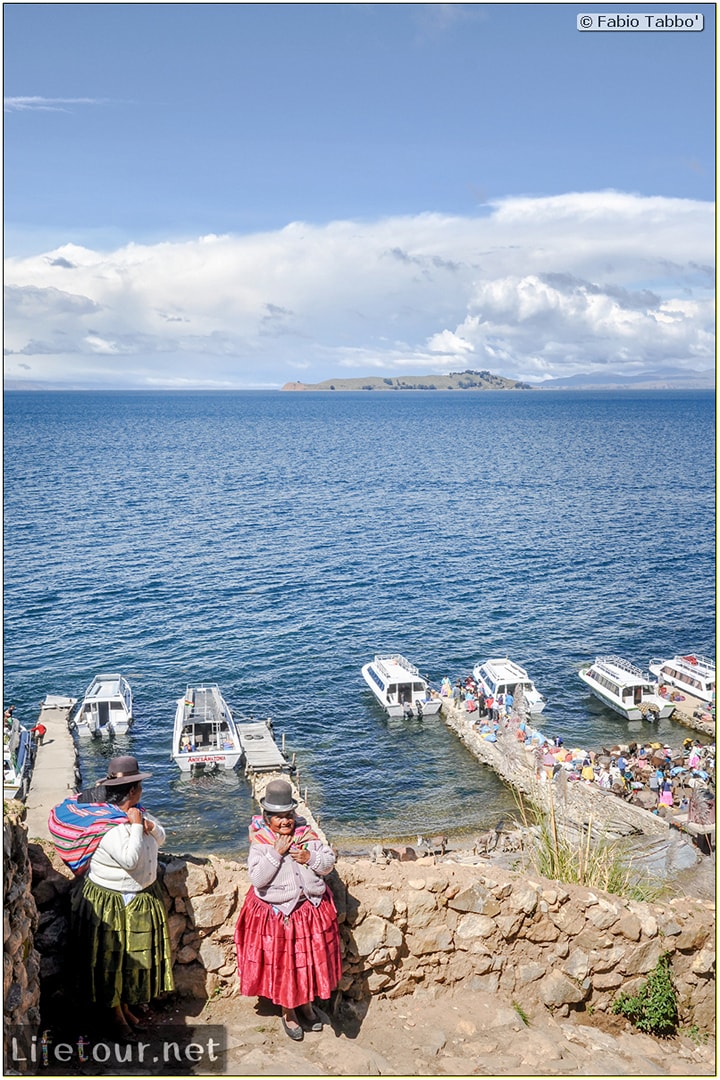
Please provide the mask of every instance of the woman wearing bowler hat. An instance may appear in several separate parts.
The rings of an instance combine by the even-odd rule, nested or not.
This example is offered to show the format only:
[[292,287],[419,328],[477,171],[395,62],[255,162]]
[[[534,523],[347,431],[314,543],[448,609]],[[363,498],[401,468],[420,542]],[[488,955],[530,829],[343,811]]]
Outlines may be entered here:
[[90,815],[107,807],[107,827],[97,844],[97,829],[92,840],[93,851],[80,889],[76,890],[71,900],[71,924],[77,947],[79,977],[87,999],[106,1010],[115,1034],[131,1036],[135,1027],[143,1027],[138,1013],[155,997],[174,988],[167,919],[157,876],[157,854],[166,834],[159,822],[138,805],[142,797],[142,782],[152,774],[141,772],[136,758],[128,755],[111,758],[106,775],[91,793],[83,793],[77,800],[78,812]]
[[294,1040],[302,1040],[304,1029],[322,1030],[322,1022],[312,1004],[315,999],[328,999],[340,981],[342,970],[337,914],[332,897],[323,879],[334,868],[335,854],[295,812],[297,804],[287,780],[274,780],[269,783],[260,802],[263,813],[251,821],[248,872],[251,884],[237,922],[235,933],[241,994],[265,997],[282,1007],[282,1020],[285,1033]]

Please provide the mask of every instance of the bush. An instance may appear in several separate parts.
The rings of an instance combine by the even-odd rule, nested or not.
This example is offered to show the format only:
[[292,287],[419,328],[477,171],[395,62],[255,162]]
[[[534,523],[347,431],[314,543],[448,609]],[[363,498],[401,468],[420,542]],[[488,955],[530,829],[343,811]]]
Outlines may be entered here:
[[678,1013],[676,993],[672,978],[672,972],[668,952],[661,955],[655,968],[649,975],[647,980],[634,996],[623,992],[612,1005],[612,1012],[626,1017],[640,1031],[659,1036],[667,1036],[675,1034],[678,1026]]
[[548,811],[541,810],[539,798],[528,807],[521,795],[516,793],[516,801],[526,828],[534,818],[536,824],[532,831],[532,837],[525,850],[525,857],[535,872],[548,879],[600,889],[611,894],[647,902],[657,901],[665,891],[664,882],[655,882],[645,873],[639,872],[634,868],[632,856],[623,842],[609,839],[603,834],[597,835],[592,819],[588,821],[579,839],[562,834],[556,817],[555,800],[551,794]]

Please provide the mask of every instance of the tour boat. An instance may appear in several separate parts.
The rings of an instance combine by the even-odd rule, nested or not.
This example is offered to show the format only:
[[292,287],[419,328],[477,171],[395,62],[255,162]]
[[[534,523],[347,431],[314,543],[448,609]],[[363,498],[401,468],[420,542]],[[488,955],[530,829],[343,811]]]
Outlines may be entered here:
[[117,673],[97,675],[87,689],[78,711],[71,723],[79,737],[108,736],[126,734],[133,722],[133,701],[131,688],[126,678]]
[[428,681],[421,676],[419,670],[404,657],[398,654],[376,654],[373,660],[362,667],[362,675],[365,681],[390,717],[420,716],[439,713],[442,701],[430,691]]
[[183,772],[197,774],[234,769],[242,757],[243,751],[237,727],[231,711],[216,684],[208,684],[203,686],[188,687],[183,698],[178,699],[175,717],[172,747],[172,757]]
[[716,669],[715,661],[703,657],[698,654],[678,655],[669,660],[654,658],[649,661],[649,671],[657,677],[661,685],[669,684],[704,702],[710,703],[714,701],[715,695]]
[[674,704],[660,696],[658,684],[652,681],[649,675],[623,659],[615,656],[605,656],[596,658],[594,663],[580,668],[579,676],[594,696],[613,711],[629,720],[662,719],[669,717],[674,711]]
[[22,800],[27,796],[34,759],[35,748],[29,731],[20,725],[18,719],[13,719],[11,726],[4,729],[4,761],[3,792],[4,798],[10,799],[14,798]]
[[487,660],[474,666],[473,675],[480,690],[487,696],[491,696],[496,700],[500,694],[512,694],[514,699],[521,689],[529,714],[538,716],[545,708],[546,700],[538,691],[524,668],[505,657]]

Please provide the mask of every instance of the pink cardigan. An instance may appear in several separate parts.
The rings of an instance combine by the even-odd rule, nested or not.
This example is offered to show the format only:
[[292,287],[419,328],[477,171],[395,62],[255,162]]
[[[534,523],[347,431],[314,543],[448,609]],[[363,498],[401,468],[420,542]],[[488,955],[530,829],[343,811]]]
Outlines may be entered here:
[[270,844],[251,843],[248,859],[248,872],[250,880],[258,897],[276,908],[284,914],[289,915],[301,899],[306,899],[318,907],[327,887],[322,878],[331,872],[335,863],[335,856],[330,847],[318,840],[313,840],[304,845],[312,853],[308,864],[299,864],[288,854],[280,856]]

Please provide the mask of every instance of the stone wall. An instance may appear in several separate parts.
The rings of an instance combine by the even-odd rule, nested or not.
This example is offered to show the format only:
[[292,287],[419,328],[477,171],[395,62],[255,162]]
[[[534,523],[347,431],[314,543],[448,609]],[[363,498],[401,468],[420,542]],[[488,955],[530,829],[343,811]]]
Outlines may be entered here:
[[[662,953],[669,952],[680,1005],[681,1023],[712,1032],[715,1018],[714,904],[682,897],[657,905],[634,902],[587,889],[531,877],[478,860],[476,865],[424,858],[411,863],[374,864],[365,859],[342,860],[328,880],[338,907],[343,956],[342,995],[358,1001],[373,995],[400,997],[420,987],[435,993],[456,985],[491,992],[523,1004],[538,1003],[563,1016],[577,1009],[608,1010],[620,990],[633,992],[642,984]],[[239,909],[249,886],[245,865],[214,858],[162,855],[160,869],[175,960],[174,971],[178,992],[198,997],[232,993],[237,985],[233,935]],[[66,939],[69,874],[50,849],[33,843],[34,890],[40,912],[39,930],[43,960],[43,997],[61,992]]]
[[[338,908],[343,952],[342,994],[357,1000],[376,994],[398,997],[419,987],[464,986],[541,1004],[565,1016],[573,1009],[607,1010],[621,989],[633,993],[645,980],[663,952],[670,953],[683,1024],[696,1024],[704,1030],[713,1030],[715,1000],[714,905],[680,898],[660,906],[628,901],[591,890],[528,877],[487,865],[470,866],[422,859],[410,864],[396,861],[381,867],[364,860],[341,862],[329,881]],[[248,886],[246,867],[214,858],[199,860],[173,858],[165,865],[164,878],[178,990],[203,996],[235,987],[234,926]]]
[[38,915],[35,901],[31,893],[31,871],[28,857],[27,834],[24,824],[25,808],[21,802],[12,800],[4,803],[4,979],[3,989],[4,1009],[4,1045],[8,1045],[9,1037],[21,1027],[25,1027],[31,1036],[37,1034],[40,1020],[40,956],[33,944],[38,924]]

